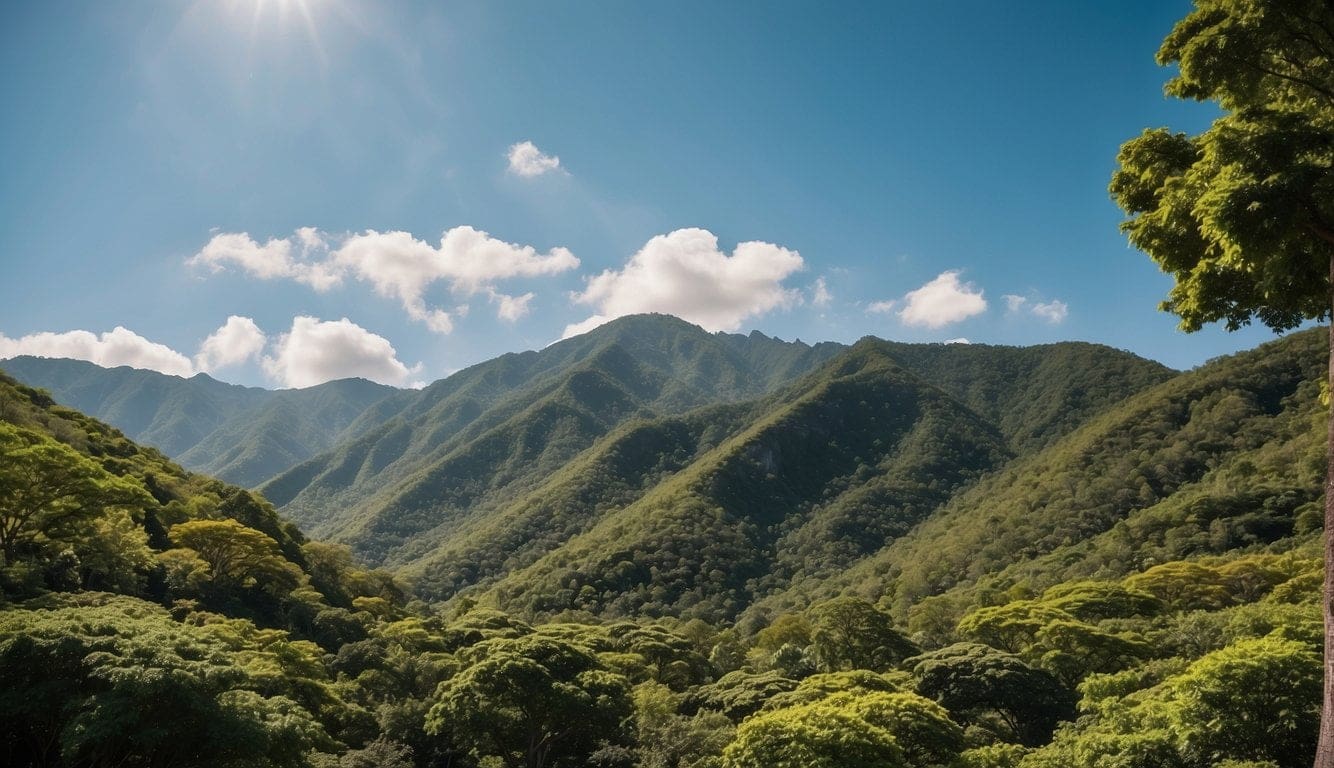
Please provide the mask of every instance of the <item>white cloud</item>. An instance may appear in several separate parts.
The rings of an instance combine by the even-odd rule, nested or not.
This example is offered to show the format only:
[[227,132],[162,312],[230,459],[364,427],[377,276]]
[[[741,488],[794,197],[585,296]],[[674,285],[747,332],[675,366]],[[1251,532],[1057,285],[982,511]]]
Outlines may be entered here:
[[1034,301],[1030,304],[1027,298],[1021,296],[1008,294],[1003,297],[1007,305],[1007,313],[1012,314],[1021,314],[1025,311],[1054,325],[1062,323],[1068,317],[1069,305],[1060,300],[1052,300],[1048,302]]
[[580,335],[610,321],[616,318],[598,314],[596,314],[584,320],[577,323],[567,325],[564,330],[561,338],[565,339]]
[[273,354],[265,356],[262,361],[263,370],[273,379],[284,386],[296,388],[307,387],[342,378],[359,377],[391,385],[402,385],[414,383],[413,377],[421,371],[421,364],[410,368],[399,360],[395,349],[388,340],[357,325],[346,318],[325,322],[314,317],[300,316],[294,318],[290,332],[281,335],[273,346]]
[[942,273],[934,279],[921,287],[904,295],[905,307],[897,314],[906,325],[939,328],[982,313],[987,307],[982,291],[970,284],[959,282],[959,270],[951,270]]
[[877,301],[872,303],[867,306],[867,312],[877,314],[889,314],[898,304],[898,300],[889,300],[887,301]]
[[964,337],[958,337],[956,338],[948,339],[943,342],[945,344],[958,344],[967,345],[972,343],[968,338]]
[[[0,360],[22,355],[85,360],[104,367],[127,366],[185,377],[258,359],[265,374],[281,386],[305,387],[340,378],[361,377],[387,384],[417,386],[413,377],[421,373],[422,365],[410,367],[401,362],[389,341],[345,319],[325,323],[314,317],[294,317],[290,332],[280,335],[270,347],[270,354],[261,356],[269,339],[249,317],[230,316],[225,324],[203,341],[193,361],[183,354],[119,326],[100,335],[82,329],[62,333],[42,332],[13,339],[0,333]],[[527,304],[523,296],[513,302]]]
[[68,358],[88,361],[104,367],[126,366],[157,371],[167,374],[188,377],[196,372],[189,358],[164,345],[149,340],[121,326],[117,326],[111,331],[98,335],[85,330],[76,330],[62,333],[40,332],[13,339],[0,334],[0,360],[22,355],[54,358]]
[[[304,260],[313,252],[323,250],[324,242],[318,232],[311,228],[298,229],[296,248],[291,238],[271,239],[262,246],[246,233],[221,233],[216,235],[197,253],[186,261],[188,265],[208,267],[212,273],[219,273],[229,265],[237,267],[257,278],[268,279],[288,278],[309,285],[319,292],[327,290],[340,282],[342,276],[325,264]],[[296,250],[302,259],[293,258]]]
[[[438,247],[402,231],[379,232],[372,230],[344,237],[335,246],[325,234],[311,228],[298,229],[294,236],[260,245],[244,233],[217,234],[206,247],[189,260],[190,264],[207,266],[216,272],[231,264],[261,279],[293,279],[323,291],[350,275],[371,285],[377,294],[400,302],[408,316],[438,333],[447,334],[453,330],[453,316],[444,309],[428,305],[424,294],[434,283],[444,282],[453,293],[464,296],[493,291],[494,284],[502,280],[554,275],[577,268],[580,262],[568,249],[556,247],[543,254],[532,247],[506,243],[470,226],[459,226],[444,232]],[[501,307],[516,318],[525,312],[528,299],[520,297]]]
[[492,302],[498,304],[497,315],[500,319],[510,322],[515,322],[525,316],[531,311],[529,305],[535,294],[530,292],[520,296],[512,296],[492,291],[490,297]]
[[704,229],[680,229],[651,239],[619,270],[608,270],[590,279],[584,291],[572,296],[574,302],[596,306],[596,315],[565,328],[564,338],[586,331],[610,319],[636,313],[657,312],[672,314],[712,331],[736,331],[746,319],[801,302],[800,290],[786,288],[782,281],[805,266],[799,253],[765,242],[740,242],[730,256],[719,250],[716,236]]
[[833,301],[833,295],[828,289],[825,278],[821,275],[814,283],[811,289],[811,301],[812,305],[818,308],[826,307]]
[[1044,303],[1040,302],[1033,305],[1031,310],[1033,314],[1048,321],[1050,324],[1060,324],[1068,317],[1068,306],[1065,302],[1058,300],[1054,300]]
[[213,371],[218,369],[241,364],[259,356],[267,342],[267,337],[251,318],[232,315],[228,318],[227,322],[204,341],[195,357],[195,367],[201,371]]
[[512,145],[508,151],[508,172],[527,179],[560,169],[559,157],[542,153],[531,141],[524,141]]

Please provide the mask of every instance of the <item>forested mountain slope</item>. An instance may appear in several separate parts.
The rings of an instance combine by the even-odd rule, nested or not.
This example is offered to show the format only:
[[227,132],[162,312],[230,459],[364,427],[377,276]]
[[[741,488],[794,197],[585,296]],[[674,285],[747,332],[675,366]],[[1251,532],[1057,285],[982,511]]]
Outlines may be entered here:
[[256,486],[285,470],[336,444],[350,433],[348,427],[374,405],[397,392],[394,388],[361,379],[344,379],[297,390],[277,390],[258,407],[230,419],[178,457],[184,466],[248,487]]
[[800,599],[788,594],[789,604],[800,604],[847,589],[887,599],[902,616],[931,595],[947,596],[931,603],[931,610],[984,603],[998,594],[1023,594],[1075,577],[1112,578],[1162,562],[1264,544],[1318,529],[1321,519],[1315,504],[1322,494],[1325,407],[1319,401],[1326,356],[1324,330],[1316,329],[1293,334],[1250,351],[1219,359],[1134,396],[1038,454],[1020,458],[964,492],[912,532],[830,582],[804,586]]
[[0,365],[19,381],[49,390],[57,400],[115,426],[137,442],[155,446],[188,468],[245,486],[253,486],[335,444],[348,426],[376,402],[399,390],[360,379],[339,380],[304,389],[271,391],[222,383],[204,374],[186,378],[126,367],[106,369],[84,361],[26,357],[5,360]]
[[238,413],[257,407],[272,395],[266,390],[226,384],[201,373],[188,379],[124,366],[107,369],[85,361],[22,356],[0,362],[0,366],[12,376],[28,385],[48,390],[57,401],[115,426],[135,441],[154,446],[170,455],[180,456]]
[[591,332],[538,351],[504,355],[438,381],[412,397],[397,396],[362,417],[382,422],[370,429],[360,421],[351,427],[365,434],[295,468],[262,487],[266,495],[314,533],[353,541],[364,531],[374,533],[377,558],[415,535],[502,500],[513,499],[556,470],[617,425],[630,418],[678,412],[706,404],[733,402],[761,394],[776,380],[812,368],[842,350],[837,344],[810,345],[766,339],[763,354],[744,355],[719,337],[669,315],[642,315],[618,319]]
[[[1078,420],[1170,375],[1162,366],[1103,346],[1073,344],[1027,349],[1001,347],[954,351],[954,346],[928,345],[929,351],[867,338],[853,351],[833,345],[811,346],[764,337],[711,334],[671,317],[636,315],[541,351],[504,356],[436,383],[411,400],[399,394],[370,409],[365,417],[385,420],[365,434],[263,486],[263,492],[314,534],[348,543],[373,562],[407,567],[428,595],[440,598],[531,563],[689,466],[725,440],[765,421],[840,375],[841,366],[861,367],[867,354],[877,359],[876,370],[907,389],[924,387],[952,410],[904,411],[911,424],[892,426],[848,418],[849,439],[877,444],[862,451],[862,464],[812,469],[823,497],[789,501],[766,525],[792,526],[780,580],[812,572],[801,560],[821,561],[832,569],[905,530],[960,486],[1022,446],[1056,437]],[[987,445],[980,463],[933,453],[960,431]],[[784,458],[781,472],[798,471],[823,459],[799,439]],[[917,376],[896,361],[932,361],[931,377]],[[873,408],[852,391],[823,395],[828,401],[851,400],[854,407]],[[965,402],[970,398],[1012,429],[1007,434]],[[1015,428],[1023,413],[1062,414]],[[810,372],[765,396],[762,391],[799,372]],[[896,521],[887,528],[869,519],[868,508]],[[839,442],[838,427],[815,427]],[[940,364],[964,353],[967,364]],[[845,541],[860,526],[856,545]],[[823,513],[797,523],[819,506]]]
[[[906,531],[958,487],[1010,458],[1000,433],[961,404],[901,368],[868,340],[752,413],[717,445],[628,505],[609,514],[560,549],[501,580],[494,592],[502,604],[542,614],[577,608],[595,612],[699,615],[715,619],[730,616],[773,585],[798,577],[816,577],[878,547],[883,540]],[[716,420],[703,413],[694,431]]]
[[1099,345],[1075,342],[1019,347],[961,344],[909,344],[885,342],[886,352],[907,369],[944,390],[996,425],[1017,453],[1027,453],[1039,449],[1083,424],[1089,417],[1132,393],[1170,378],[1175,372],[1154,362]]

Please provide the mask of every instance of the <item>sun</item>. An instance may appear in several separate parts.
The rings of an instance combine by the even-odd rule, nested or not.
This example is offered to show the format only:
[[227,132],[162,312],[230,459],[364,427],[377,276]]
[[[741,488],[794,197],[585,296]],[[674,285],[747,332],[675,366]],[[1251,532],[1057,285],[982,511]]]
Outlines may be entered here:
[[323,51],[316,17],[322,6],[332,6],[335,0],[224,0],[224,4],[230,14],[248,20],[252,44],[264,31],[299,23],[303,27],[310,42],[323,61]]

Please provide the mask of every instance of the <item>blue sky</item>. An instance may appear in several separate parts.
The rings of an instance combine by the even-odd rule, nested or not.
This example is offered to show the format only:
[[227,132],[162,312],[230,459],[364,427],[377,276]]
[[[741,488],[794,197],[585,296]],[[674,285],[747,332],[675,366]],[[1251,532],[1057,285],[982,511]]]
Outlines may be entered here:
[[0,353],[63,354],[269,386],[300,386],[338,375],[365,375],[401,385],[428,380],[507,351],[538,348],[607,317],[642,310],[672,311],[712,329],[758,330],[789,339],[850,341],[867,334],[902,340],[1027,344],[1076,339],[1107,343],[1183,368],[1272,337],[1267,331],[1181,333],[1156,307],[1171,282],[1116,231],[1121,215],[1105,193],[1118,145],[1150,125],[1198,132],[1213,117],[1212,106],[1167,100],[1152,53],[1188,2],[724,3],[521,2],[367,3],[348,0],[131,1],[115,3],[14,3],[0,12]]

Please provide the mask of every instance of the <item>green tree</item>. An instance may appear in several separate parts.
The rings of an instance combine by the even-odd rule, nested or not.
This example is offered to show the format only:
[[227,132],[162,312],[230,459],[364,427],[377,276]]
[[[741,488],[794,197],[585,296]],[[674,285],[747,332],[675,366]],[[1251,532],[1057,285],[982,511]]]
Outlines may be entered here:
[[232,648],[209,628],[178,624],[162,608],[134,598],[92,594],[73,604],[54,603],[42,610],[0,611],[0,761],[12,765],[108,765],[237,767],[242,766],[301,766],[310,747],[336,747],[308,711],[288,696],[260,694],[269,684],[243,663],[254,648]]
[[637,686],[634,692],[635,716],[638,740],[638,765],[642,768],[700,768],[715,763],[723,750],[732,739],[735,729],[728,717],[718,712],[706,711],[687,716],[677,713],[681,706],[680,698],[665,685],[650,681]]
[[[1121,226],[1133,245],[1147,253],[1176,282],[1162,308],[1179,316],[1183,330],[1192,331],[1220,320],[1232,331],[1257,319],[1274,330],[1288,330],[1307,320],[1330,318],[1334,295],[1334,72],[1334,6],[1323,0],[1196,0],[1196,8],[1176,25],[1157,52],[1158,63],[1178,67],[1166,90],[1172,96],[1217,102],[1226,113],[1197,137],[1153,128],[1122,146],[1109,191],[1130,217]],[[1325,505],[1326,569],[1324,607],[1327,668],[1316,768],[1334,767],[1334,609],[1334,419],[1329,420]],[[1334,363],[1328,377],[1334,383]]]
[[918,650],[911,641],[894,627],[891,616],[862,598],[852,597],[840,597],[820,604],[811,609],[812,629],[812,647],[819,666],[826,671],[857,669],[884,670]]
[[494,638],[460,651],[467,668],[440,685],[426,720],[428,733],[447,734],[480,757],[494,756],[511,768],[536,768],[580,765],[602,745],[627,741],[626,724],[632,712],[628,680],[605,669],[591,653],[573,644],[551,638],[531,635],[517,638]]
[[234,520],[199,520],[178,524],[170,529],[171,540],[178,546],[192,550],[208,567],[207,580],[216,588],[223,590],[253,586],[257,584],[274,586],[288,592],[300,583],[302,576],[301,571],[285,559],[275,540],[260,531],[248,527]]
[[976,643],[960,643],[911,659],[919,693],[940,703],[959,723],[998,727],[1002,735],[1027,747],[1046,743],[1059,721],[1074,718],[1074,700],[1072,694],[1047,672],[1030,666],[1017,656]]
[[1204,764],[1213,764],[1222,759],[1271,760],[1282,766],[1296,765],[1312,752],[1318,723],[1318,693],[1320,682],[1320,659],[1306,644],[1270,636],[1239,642],[1201,658],[1168,683],[1173,699],[1172,716],[1174,728],[1180,735],[1182,752]]
[[723,768],[906,768],[909,764],[893,734],[837,704],[815,703],[758,714],[739,726],[736,737],[723,753]]
[[75,450],[36,432],[0,422],[0,550],[6,565],[14,563],[21,551],[43,540],[56,541],[71,538],[79,526],[97,517],[108,507],[147,506],[153,503],[147,493],[133,482],[115,477]]
[[913,693],[902,692],[896,693],[838,694],[826,700],[827,705],[840,707],[859,716],[864,720],[891,733],[903,751],[909,765],[922,767],[951,765],[964,747],[964,731],[949,718],[948,711],[935,702]]

